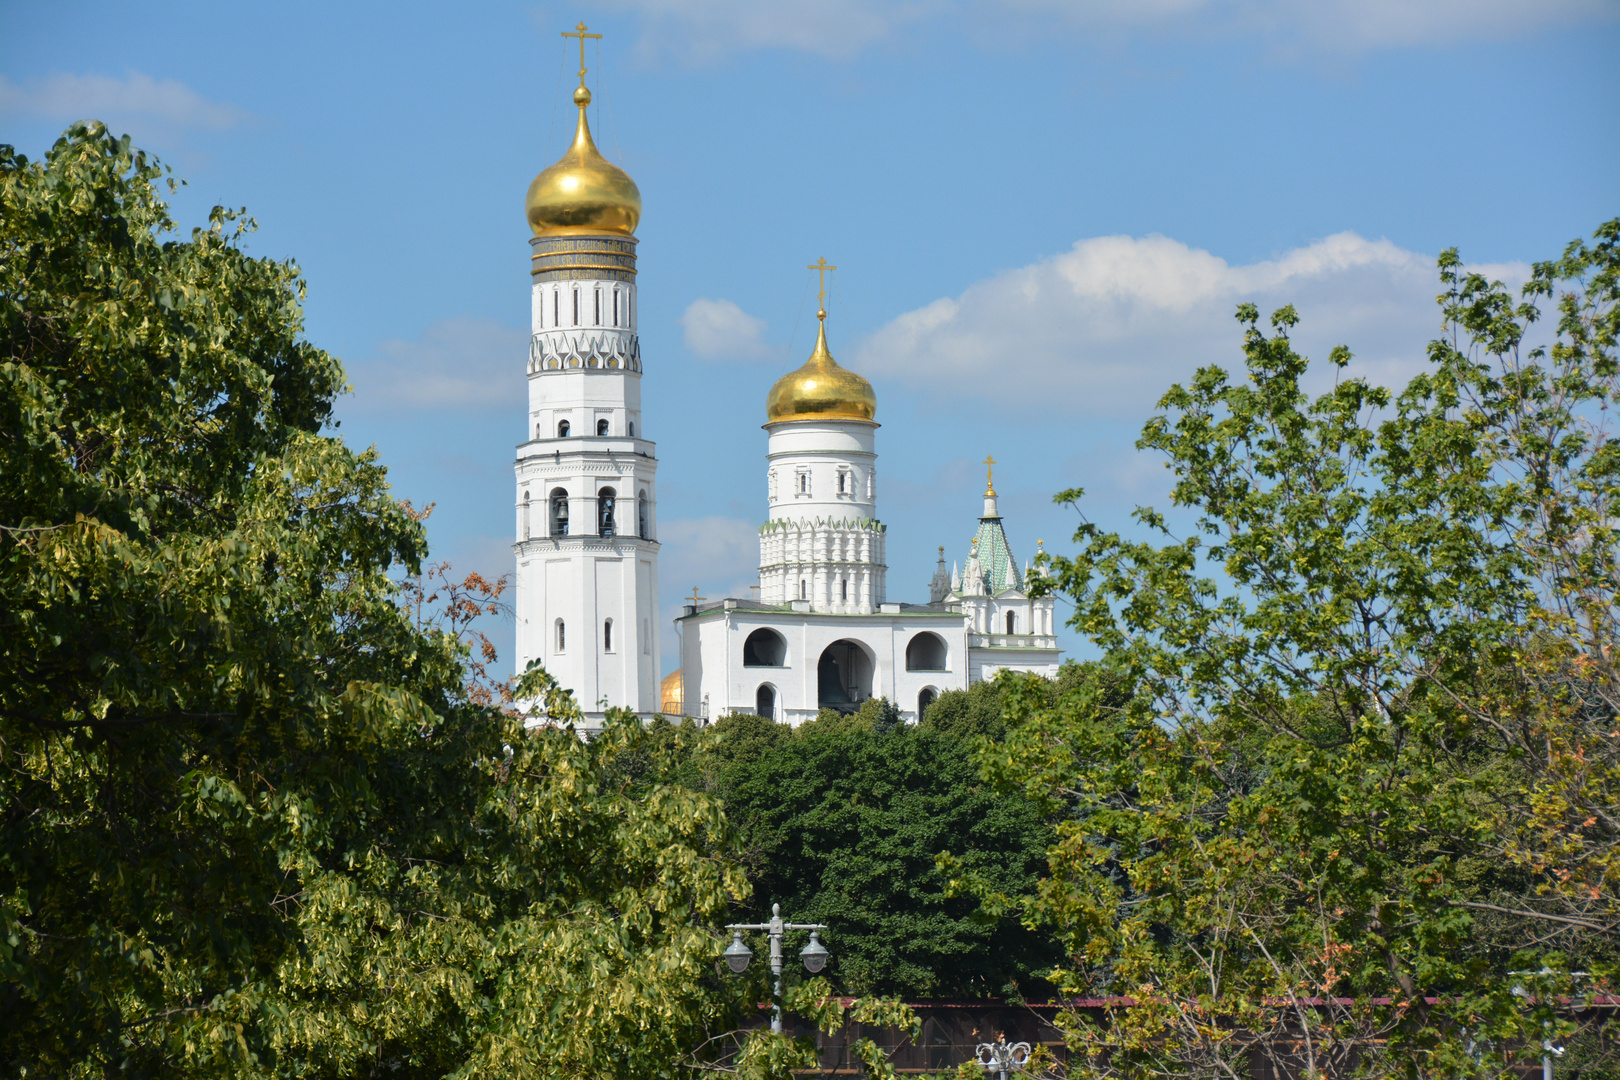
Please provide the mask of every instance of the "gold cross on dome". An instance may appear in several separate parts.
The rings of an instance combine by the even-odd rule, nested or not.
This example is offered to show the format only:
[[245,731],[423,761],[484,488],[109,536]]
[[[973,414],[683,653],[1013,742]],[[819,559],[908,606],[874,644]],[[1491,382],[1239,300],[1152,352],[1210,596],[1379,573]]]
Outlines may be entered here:
[[585,43],[587,38],[600,39],[604,36],[599,33],[587,33],[587,25],[582,21],[577,24],[576,30],[572,32],[562,32],[561,36],[578,38],[580,47],[580,61],[581,65],[579,73],[582,87],[585,82],[584,77],[587,71],[585,60]]
[[837,270],[837,267],[827,263],[824,257],[819,257],[817,264],[809,264],[806,268],[818,270],[819,275],[818,296],[818,317],[825,318],[825,275],[828,270]]
[[993,466],[996,462],[993,456],[988,456],[984,461],[987,467],[987,486],[986,495],[994,495],[993,484]]

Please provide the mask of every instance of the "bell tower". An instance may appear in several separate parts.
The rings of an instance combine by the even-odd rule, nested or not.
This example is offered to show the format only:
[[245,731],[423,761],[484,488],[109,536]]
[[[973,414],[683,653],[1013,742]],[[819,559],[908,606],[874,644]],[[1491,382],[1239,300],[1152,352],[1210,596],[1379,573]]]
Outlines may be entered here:
[[659,709],[655,445],[645,437],[640,396],[641,361],[637,333],[635,230],[642,212],[639,191],[629,175],[605,159],[593,142],[586,111],[593,97],[585,84],[585,40],[598,37],[581,24],[563,36],[580,39],[580,84],[572,94],[579,114],[573,142],[560,160],[536,176],[527,190],[526,213],[531,230],[531,339],[527,368],[529,399],[528,429],[516,455],[516,648],[519,670],[537,659],[576,699],[590,721],[599,723],[607,707],[627,708],[647,718]]

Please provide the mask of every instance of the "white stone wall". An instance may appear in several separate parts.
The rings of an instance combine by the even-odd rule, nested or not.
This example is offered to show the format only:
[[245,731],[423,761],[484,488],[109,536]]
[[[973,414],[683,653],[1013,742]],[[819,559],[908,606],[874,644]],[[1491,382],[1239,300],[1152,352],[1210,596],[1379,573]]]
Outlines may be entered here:
[[[682,669],[689,714],[702,716],[705,699],[710,720],[731,712],[754,712],[760,684],[769,684],[776,693],[776,720],[797,724],[815,717],[820,709],[818,671],[822,653],[837,642],[855,642],[871,662],[871,688],[860,687],[865,696],[886,697],[895,702],[908,722],[917,722],[918,695],[927,688],[937,693],[969,686],[970,654],[963,620],[951,614],[881,613],[874,615],[830,615],[749,611],[721,606],[676,620],[682,641]],[[782,636],[786,645],[783,665],[746,666],[743,645],[752,631],[767,627]],[[935,633],[944,643],[947,664],[943,670],[911,671],[906,667],[906,646],[920,633]]]
[[[657,598],[656,456],[642,423],[634,283],[604,280],[535,281],[532,291],[532,337],[528,361],[529,417],[516,462],[516,671],[537,657],[574,695],[589,717],[600,720],[604,704],[650,715],[658,709],[659,662]],[[607,489],[613,490],[616,536],[599,536],[599,507]],[[563,492],[568,508],[568,535],[555,535],[552,511],[552,493]],[[560,647],[556,636],[559,621],[564,631]]]
[[839,614],[872,614],[886,599],[885,529],[876,519],[875,422],[831,419],[782,421],[768,424],[767,476],[768,524],[761,529],[759,570],[762,603],[781,605],[797,600],[808,601],[811,612]]

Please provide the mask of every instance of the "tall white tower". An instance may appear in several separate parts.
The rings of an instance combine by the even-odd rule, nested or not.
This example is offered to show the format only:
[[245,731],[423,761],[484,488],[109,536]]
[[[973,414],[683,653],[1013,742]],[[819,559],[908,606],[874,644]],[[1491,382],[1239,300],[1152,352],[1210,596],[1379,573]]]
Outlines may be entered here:
[[[761,602],[772,606],[796,603],[811,612],[870,615],[885,602],[885,527],[876,518],[875,396],[869,381],[837,364],[827,347],[823,287],[815,348],[807,363],[778,380],[767,397],[767,483],[770,518],[760,531],[760,566]],[[822,260],[811,269],[834,269]]]
[[642,210],[638,188],[626,173],[602,157],[589,132],[582,27],[580,86],[572,94],[579,111],[575,140],[559,161],[536,176],[527,191],[526,212],[532,231],[532,336],[527,370],[529,383],[528,439],[516,448],[516,648],[519,670],[536,658],[574,696],[591,720],[600,721],[606,707],[623,707],[648,717],[659,709],[655,446],[644,437],[640,394],[641,362],[637,334],[635,230]]

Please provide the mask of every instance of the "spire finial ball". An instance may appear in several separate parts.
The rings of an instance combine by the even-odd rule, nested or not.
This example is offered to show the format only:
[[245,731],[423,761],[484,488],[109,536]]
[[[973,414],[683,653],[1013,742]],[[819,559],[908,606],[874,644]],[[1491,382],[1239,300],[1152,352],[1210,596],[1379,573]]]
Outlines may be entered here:
[[592,94],[586,86],[582,85],[573,90],[573,101],[576,106],[584,107],[589,105],[592,100]]

